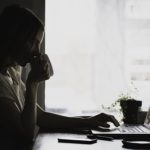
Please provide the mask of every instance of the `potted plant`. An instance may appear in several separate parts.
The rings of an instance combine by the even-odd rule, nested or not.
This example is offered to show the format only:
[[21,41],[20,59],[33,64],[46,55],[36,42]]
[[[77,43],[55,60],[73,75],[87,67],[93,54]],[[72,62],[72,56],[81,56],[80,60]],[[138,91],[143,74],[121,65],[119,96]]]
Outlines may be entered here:
[[[102,107],[104,109],[113,111],[114,110],[118,112],[118,108],[119,108],[119,112],[121,113],[118,114],[122,116],[120,117],[119,117],[124,123],[129,124],[143,124],[146,114],[146,112],[142,111],[141,112],[142,101],[136,99],[135,97],[137,97],[139,92],[138,88],[136,87],[132,81],[131,80],[130,87],[129,89],[128,89],[126,94],[123,93],[119,95],[119,97],[115,102],[110,105],[112,106],[105,107],[103,104]],[[133,95],[134,95],[134,97],[130,96]]]
[[114,107],[117,111],[116,107],[117,108],[119,108],[120,112],[122,115],[122,121],[127,124],[137,124],[138,122],[138,114],[140,111],[142,105],[142,101],[137,100],[129,95],[130,94],[121,94],[117,100],[108,107],[104,107],[103,105],[104,110],[105,109],[113,110]]
[[135,99],[130,96],[126,95],[123,95],[123,93],[117,101],[120,105],[122,114],[123,114],[123,122],[127,124],[137,124],[138,122],[138,113],[140,110],[142,105],[142,101],[138,100]]

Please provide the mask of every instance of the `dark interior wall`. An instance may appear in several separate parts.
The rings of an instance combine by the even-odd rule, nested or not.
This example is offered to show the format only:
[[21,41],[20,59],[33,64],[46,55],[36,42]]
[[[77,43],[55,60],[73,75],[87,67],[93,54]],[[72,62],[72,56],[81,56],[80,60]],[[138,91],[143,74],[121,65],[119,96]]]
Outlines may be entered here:
[[0,0],[0,13],[4,7],[8,5],[15,4],[20,4],[22,6],[27,7],[34,11],[37,15],[43,22],[44,24],[45,20],[45,0]]
[[[42,21],[44,25],[45,23],[45,0],[32,0],[32,8],[33,10]],[[45,82],[44,82],[40,84],[38,91],[38,102],[40,105],[41,106],[45,109]],[[43,42],[41,46],[41,50],[44,54],[45,52],[45,39],[44,37]]]
[[32,0],[32,4],[33,2],[32,6],[33,10],[43,22],[45,25],[45,0]]
[[[38,17],[42,20],[42,21],[45,25],[44,21],[45,23],[45,0],[0,0],[0,13],[3,9],[3,8],[9,5],[14,4],[20,4],[21,6],[26,7],[34,11]],[[44,108],[45,108],[45,104],[44,100],[45,96],[44,87],[45,89],[45,83],[41,83],[39,87],[38,96],[38,103]],[[45,44],[45,40],[43,40],[42,46],[41,48],[44,53]],[[24,79],[28,72],[28,70],[24,70]]]
[[29,8],[32,9],[33,5],[33,1],[31,0],[0,0],[0,12],[5,6],[13,4],[21,4],[21,5]]

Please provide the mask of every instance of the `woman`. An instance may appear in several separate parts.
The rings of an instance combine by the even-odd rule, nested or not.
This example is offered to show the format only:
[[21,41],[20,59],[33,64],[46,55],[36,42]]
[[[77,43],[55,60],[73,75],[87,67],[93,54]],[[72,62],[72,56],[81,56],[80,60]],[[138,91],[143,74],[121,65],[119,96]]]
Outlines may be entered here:
[[[12,135],[17,135],[17,137],[26,139],[31,141],[33,139],[36,125],[42,128],[51,129],[68,129],[96,127],[98,126],[109,127],[107,122],[111,122],[118,126],[119,124],[116,119],[112,115],[108,115],[103,113],[98,115],[86,118],[80,118],[63,116],[47,112],[44,111],[37,103],[37,94],[38,86],[40,82],[48,79],[53,75],[53,71],[52,66],[48,57],[46,54],[41,54],[40,49],[43,38],[44,32],[44,27],[42,23],[34,13],[31,10],[14,5],[8,7],[4,9],[0,16],[0,81],[0,129],[6,132],[12,133]],[[28,62],[31,66],[31,69],[28,75],[27,79],[25,84],[21,79],[21,68],[25,66]]]

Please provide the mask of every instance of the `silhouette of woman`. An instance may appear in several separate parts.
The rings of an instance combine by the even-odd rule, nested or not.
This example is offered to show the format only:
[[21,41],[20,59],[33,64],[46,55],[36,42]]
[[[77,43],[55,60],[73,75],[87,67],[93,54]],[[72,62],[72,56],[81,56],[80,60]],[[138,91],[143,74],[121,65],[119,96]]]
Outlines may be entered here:
[[[50,61],[48,56],[40,52],[41,43],[44,35],[44,26],[38,17],[30,10],[17,5],[12,5],[5,8],[0,15],[0,132],[8,133],[25,140],[32,141],[34,134],[36,125],[42,128],[50,129],[60,129],[64,130],[71,129],[93,127],[101,126],[106,127],[110,127],[106,122],[111,122],[118,126],[119,124],[117,120],[111,115],[102,113],[97,115],[85,118],[63,116],[48,112],[44,111],[37,103],[37,94],[38,86],[40,82],[48,79],[53,75],[53,69]],[[28,75],[25,84],[21,79],[22,68],[26,66],[27,63],[30,63],[31,69]]]

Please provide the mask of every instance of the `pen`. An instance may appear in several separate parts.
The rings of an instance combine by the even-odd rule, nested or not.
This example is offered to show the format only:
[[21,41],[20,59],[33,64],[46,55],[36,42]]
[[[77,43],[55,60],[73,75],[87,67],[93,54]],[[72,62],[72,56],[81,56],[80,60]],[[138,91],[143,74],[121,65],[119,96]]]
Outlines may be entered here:
[[90,135],[87,135],[87,137],[92,139],[96,138],[97,139],[109,141],[113,141],[115,139],[112,137],[104,136],[92,134],[88,134]]

